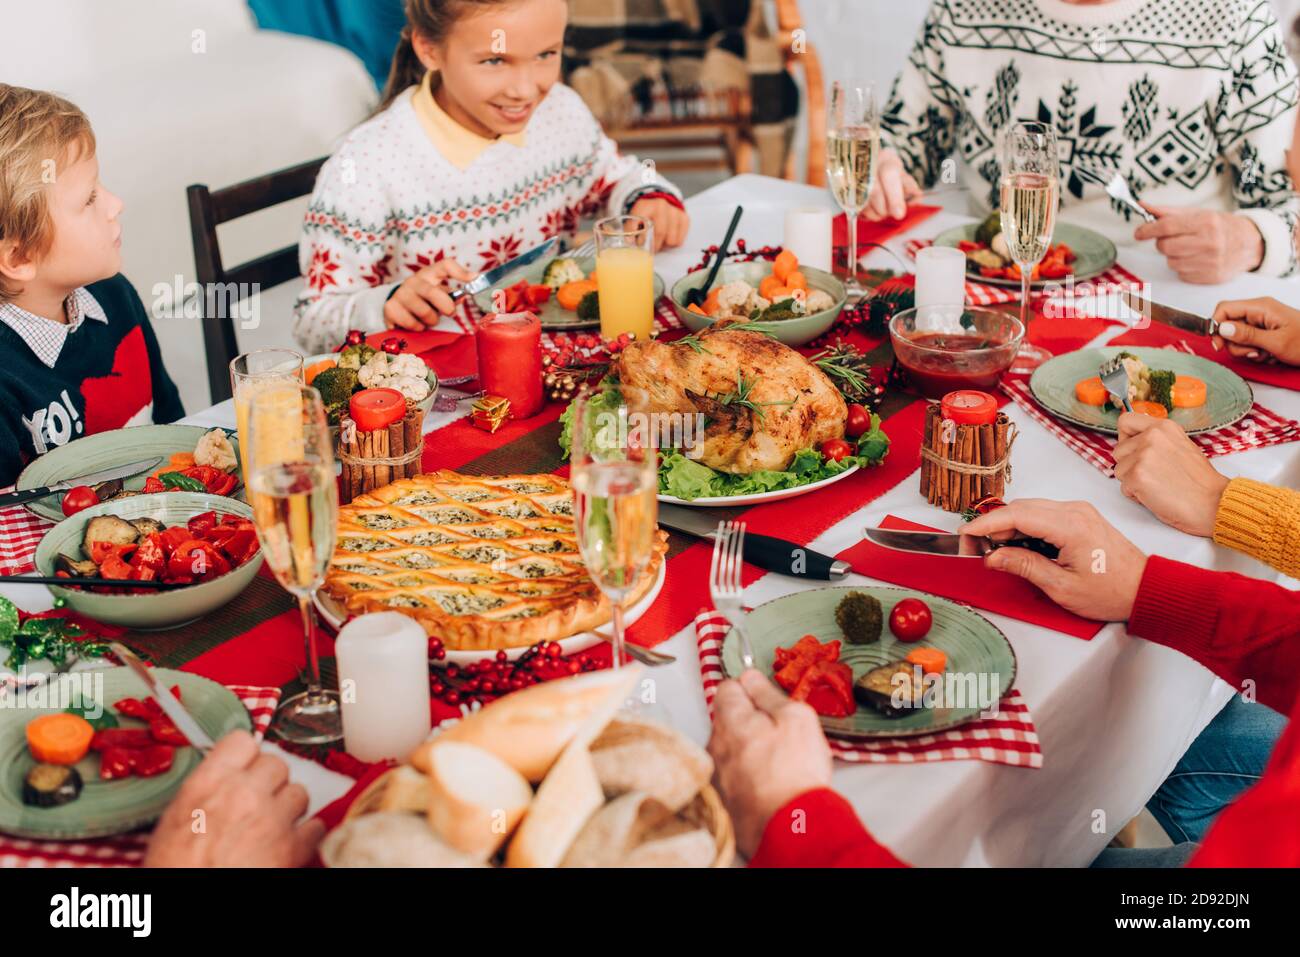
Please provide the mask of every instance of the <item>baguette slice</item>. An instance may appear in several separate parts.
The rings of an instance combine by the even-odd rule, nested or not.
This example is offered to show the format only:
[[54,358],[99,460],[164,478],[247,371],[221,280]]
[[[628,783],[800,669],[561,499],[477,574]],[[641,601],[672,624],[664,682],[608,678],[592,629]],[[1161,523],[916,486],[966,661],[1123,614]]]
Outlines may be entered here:
[[584,748],[609,721],[636,684],[642,669],[638,666],[625,666],[617,671],[605,670],[542,683],[505,696],[454,725],[417,748],[409,760],[415,767],[426,773],[430,771],[429,752],[441,742],[455,741],[481,747],[507,763],[533,784],[541,782],[561,754],[574,740],[582,739]]
[[593,763],[607,797],[614,798],[630,792],[642,792],[655,798],[675,814],[686,806],[713,776],[713,763],[708,753],[674,729],[648,720],[620,715],[605,728],[591,746]]
[[519,824],[533,798],[532,788],[522,775],[488,751],[473,745],[452,741],[441,741],[427,755],[429,762],[427,815],[429,826],[450,847],[475,859],[485,860],[494,854]]
[[589,819],[604,804],[604,795],[592,765],[587,741],[575,738],[557,761],[539,788],[530,809],[508,847],[505,862],[507,867],[558,867],[574,839]]
[[412,867],[427,868],[482,867],[482,863],[451,848],[432,833],[423,817],[403,812],[379,812],[361,815],[340,825],[327,836],[320,847],[320,856],[328,867]]
[[400,811],[424,814],[429,804],[429,781],[427,775],[421,773],[409,765],[402,765],[392,771],[386,778],[380,801],[379,812]]

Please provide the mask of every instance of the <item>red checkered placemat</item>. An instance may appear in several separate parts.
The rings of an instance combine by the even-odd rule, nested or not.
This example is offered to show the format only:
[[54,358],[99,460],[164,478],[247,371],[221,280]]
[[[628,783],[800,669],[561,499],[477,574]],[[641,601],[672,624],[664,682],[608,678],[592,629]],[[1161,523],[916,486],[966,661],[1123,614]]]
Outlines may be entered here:
[[[969,305],[986,306],[1019,301],[1021,289],[968,281],[966,285],[966,295]],[[1142,280],[1121,266],[1116,264],[1105,272],[1087,281],[1094,293],[1097,286],[1119,285],[1126,286],[1140,285]],[[934,245],[931,240],[909,240],[904,247],[908,257],[914,259],[919,250]],[[1040,298],[1043,294],[1042,289],[1032,291],[1033,298]],[[1057,286],[1058,293],[1063,287]]]
[[[142,863],[150,832],[139,831],[133,833],[86,841],[42,841],[0,835],[0,867],[138,867]],[[279,688],[230,684],[226,686],[238,696],[252,717],[254,736],[261,740],[270,724],[282,693]]]
[[[54,523],[42,518],[20,506],[0,509],[0,576],[28,573],[33,569],[33,556],[37,545],[46,532]],[[13,491],[12,487],[1,491]]]
[[[1249,413],[1237,423],[1215,430],[1188,436],[1208,457],[1212,457],[1300,440],[1300,422],[1283,417],[1255,402]],[[1115,437],[1059,419],[1040,406],[1030,390],[1027,377],[1007,376],[1000,383],[1002,390],[1032,417],[1082,457],[1109,477],[1113,477],[1115,461],[1111,453],[1118,441]]]
[[[1029,711],[1019,692],[1013,688],[1001,702],[997,716],[975,720],[958,728],[934,734],[856,742],[843,741],[827,737],[833,754],[839,760],[852,763],[912,763],[972,759],[1022,767],[1041,768],[1043,760],[1041,746]],[[721,660],[722,639],[731,626],[715,611],[703,610],[694,619],[705,699],[711,711],[716,688],[724,678]]]
[[[685,328],[679,319],[668,297],[664,294],[656,303],[654,329],[656,334]],[[452,317],[464,332],[473,334],[476,328],[475,324],[483,314],[471,297],[466,296],[461,301],[461,308],[454,313]],[[590,333],[595,330],[588,328],[574,330],[570,333],[551,331],[544,331],[542,335],[543,347],[548,350],[556,348],[555,337],[559,335]]]

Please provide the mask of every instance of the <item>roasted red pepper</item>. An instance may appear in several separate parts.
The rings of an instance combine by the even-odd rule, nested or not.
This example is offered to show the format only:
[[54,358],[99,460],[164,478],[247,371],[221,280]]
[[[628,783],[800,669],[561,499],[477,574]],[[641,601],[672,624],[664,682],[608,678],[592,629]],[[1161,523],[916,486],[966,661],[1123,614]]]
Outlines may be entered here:
[[111,749],[138,749],[150,747],[158,743],[148,729],[137,729],[109,728],[96,732],[92,740],[91,749],[97,752],[102,752]]
[[163,773],[171,768],[174,760],[175,752],[174,747],[163,745],[156,745],[133,753],[132,768],[135,774],[141,777],[152,777]]
[[120,747],[111,747],[104,750],[101,755],[100,776],[101,780],[113,780],[130,777],[134,764],[134,755],[142,752]]
[[90,542],[90,559],[99,565],[110,556],[115,556],[125,561],[129,561],[138,547],[136,543],[124,544],[116,544],[103,540]]
[[149,476],[146,480],[141,491],[146,494],[158,493],[166,491],[165,487],[157,476]]
[[217,577],[224,574],[230,570],[230,564],[210,543],[197,539],[192,539],[176,547],[168,560],[166,579],[172,580],[190,577],[200,580]]
[[163,545],[162,535],[158,532],[150,535],[140,544],[131,560],[131,565],[137,569],[148,569],[156,575],[164,570],[167,560],[167,555]]
[[193,466],[182,471],[183,475],[197,480],[203,483],[209,493],[219,495],[226,495],[233,490],[238,481],[235,475],[211,466]]
[[819,715],[830,717],[843,717],[853,714],[856,709],[852,687],[853,682],[852,669],[840,661],[817,661],[805,671],[790,696],[794,700],[807,702]]
[[99,564],[99,573],[102,578],[117,580],[128,580],[132,577],[133,567],[117,554],[109,554]]
[[153,719],[150,723],[149,733],[157,744],[186,747],[191,743],[185,736],[174,724],[169,717],[165,716]]
[[202,539],[213,529],[218,525],[217,514],[213,511],[208,511],[196,515],[189,519],[186,526],[194,539]]
[[153,716],[148,709],[146,704],[138,698],[122,698],[112,706],[120,714],[124,716],[149,720]]
[[841,644],[838,639],[822,644],[813,635],[805,635],[789,649],[778,648],[775,653],[774,660],[775,679],[778,685],[789,692],[795,688],[806,670],[819,661],[828,661],[833,662],[838,660]]

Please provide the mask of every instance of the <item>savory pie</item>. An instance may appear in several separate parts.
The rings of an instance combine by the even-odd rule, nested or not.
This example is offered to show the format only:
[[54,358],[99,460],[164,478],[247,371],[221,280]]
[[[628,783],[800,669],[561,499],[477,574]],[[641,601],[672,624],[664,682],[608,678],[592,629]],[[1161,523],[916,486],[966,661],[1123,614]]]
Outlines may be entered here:
[[[394,610],[418,620],[429,635],[441,638],[449,649],[480,650],[527,646],[579,634],[610,621],[611,605],[589,578],[578,550],[572,515],[572,493],[567,481],[550,474],[483,477],[441,471],[400,480],[358,497],[339,511],[338,541],[323,588],[352,614]],[[666,553],[666,534],[658,531],[651,567],[627,603],[638,601],[651,587]]]

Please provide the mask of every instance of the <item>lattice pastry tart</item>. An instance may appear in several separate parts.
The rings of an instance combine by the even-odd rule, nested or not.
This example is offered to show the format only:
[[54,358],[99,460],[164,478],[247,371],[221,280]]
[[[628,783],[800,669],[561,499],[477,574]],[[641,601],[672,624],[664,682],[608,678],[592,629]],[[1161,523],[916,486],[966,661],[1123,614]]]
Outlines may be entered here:
[[[352,614],[394,610],[416,618],[430,635],[440,637],[449,649],[474,650],[521,647],[580,634],[609,621],[613,611],[588,575],[578,550],[572,515],[572,493],[567,481],[550,474],[483,477],[442,471],[403,479],[360,496],[340,509],[337,546],[323,587]],[[627,604],[640,599],[651,587],[666,553],[666,535],[659,531],[650,570]]]

